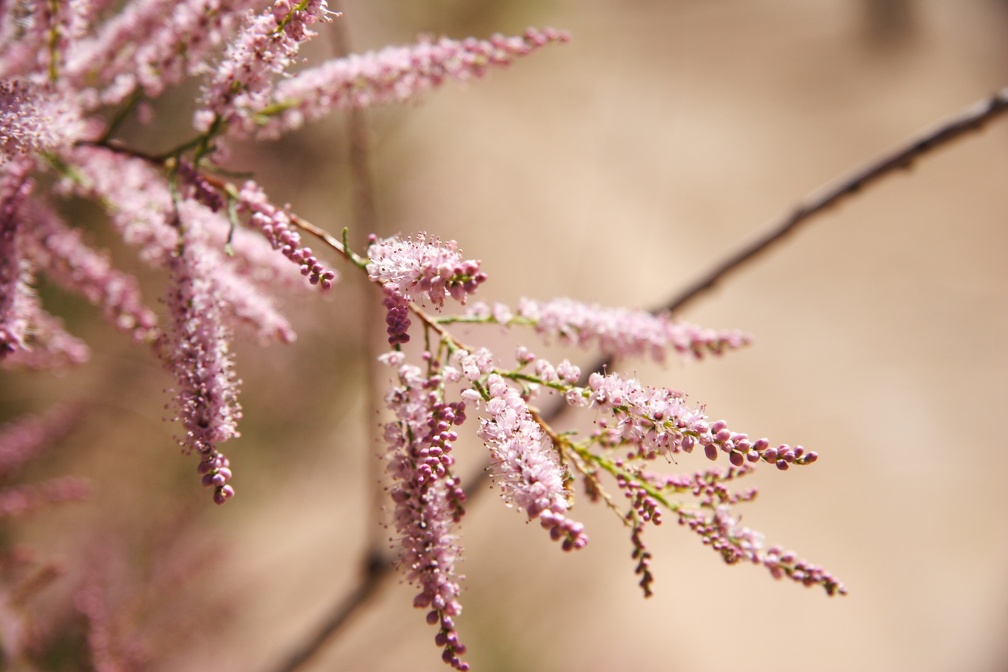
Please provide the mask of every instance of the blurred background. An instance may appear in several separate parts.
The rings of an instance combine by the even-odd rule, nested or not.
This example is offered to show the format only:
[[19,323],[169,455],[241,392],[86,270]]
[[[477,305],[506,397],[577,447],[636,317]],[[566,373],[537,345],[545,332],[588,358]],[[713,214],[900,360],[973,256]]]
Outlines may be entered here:
[[[818,451],[814,467],[757,474],[761,498],[740,510],[744,523],[841,577],[851,592],[842,599],[773,580],[760,568],[727,565],[671,520],[648,533],[657,595],[645,601],[637,584],[627,530],[604,507],[576,506],[592,543],[568,555],[488,490],[473,501],[462,524],[464,611],[457,624],[475,670],[1008,670],[1008,516],[1003,469],[1008,441],[999,421],[1008,405],[1008,123],[1001,119],[822,217],[690,307],[682,319],[754,333],[754,346],[713,362],[621,363],[647,383],[680,389],[738,430]],[[354,51],[413,42],[420,33],[457,37],[520,33],[528,24],[568,29],[573,37],[468,86],[449,85],[420,104],[370,113],[378,217],[383,233],[426,231],[458,241],[465,256],[481,259],[490,279],[478,292],[486,302],[564,296],[616,306],[650,307],[664,301],[810,192],[1008,83],[1008,3],[991,0],[766,0],[415,2],[345,0],[343,21]],[[96,497],[14,525],[9,534],[64,564],[67,577],[46,598],[55,601],[109,537],[131,558],[116,570],[117,582],[144,587],[168,560],[192,573],[191,591],[156,599],[135,623],[169,652],[152,669],[271,670],[356,583],[369,540],[389,533],[374,524],[372,505],[378,474],[369,432],[377,422],[365,391],[367,340],[382,344],[382,327],[369,327],[363,305],[379,296],[350,276],[328,299],[300,298],[288,305],[300,339],[288,347],[238,344],[238,370],[244,381],[242,438],[225,448],[234,465],[237,498],[218,509],[197,483],[194,458],[179,457],[165,405],[171,380],[151,356],[105,326],[90,308],[47,288],[44,301],[93,347],[92,363],[60,377],[3,374],[0,409],[5,419],[68,398],[89,401],[87,419],[36,468],[39,474],[77,473],[96,482]],[[367,232],[354,230],[345,120],[336,117],[278,143],[235,148],[234,169],[253,169],[272,197],[334,233],[348,225],[359,247]],[[305,670],[447,670],[409,587],[392,581]],[[191,90],[161,104],[159,134],[189,125]],[[182,622],[201,612],[204,637],[177,636],[154,615],[169,606]],[[472,439],[458,446],[463,473],[478,472],[484,453]],[[516,340],[491,331],[468,333],[465,339],[510,349]],[[589,363],[593,354],[542,347],[526,339],[537,353]],[[312,58],[330,57],[334,44],[325,35],[313,42]],[[164,278],[143,271],[148,297],[159,296]],[[112,250],[121,267],[136,268],[128,250]],[[94,237],[115,246],[106,230]]]

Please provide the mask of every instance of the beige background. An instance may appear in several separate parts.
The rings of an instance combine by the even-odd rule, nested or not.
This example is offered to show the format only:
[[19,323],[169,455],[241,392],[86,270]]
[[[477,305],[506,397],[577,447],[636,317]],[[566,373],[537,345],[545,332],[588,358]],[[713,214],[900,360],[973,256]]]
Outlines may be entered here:
[[[656,596],[645,601],[636,586],[627,533],[609,511],[585,505],[574,510],[589,527],[589,548],[568,556],[489,492],[473,503],[463,523],[465,611],[458,624],[476,670],[1004,670],[1008,664],[1008,526],[1004,473],[1008,392],[1008,226],[1008,124],[1003,119],[822,218],[689,309],[683,318],[710,326],[742,328],[756,335],[755,346],[717,361],[652,367],[640,361],[624,365],[649,383],[678,387],[741,430],[818,450],[814,467],[758,475],[761,499],[743,510],[744,522],[841,576],[852,592],[841,600],[772,579],[757,567],[728,567],[672,521],[647,536],[655,556]],[[413,41],[418,32],[464,34],[515,33],[530,24],[567,28],[574,38],[468,87],[450,86],[417,106],[372,115],[380,214],[386,231],[427,230],[459,241],[465,255],[482,259],[491,280],[479,291],[486,301],[561,296],[644,308],[666,298],[812,190],[1008,83],[1008,8],[990,0],[877,3],[908,10],[887,23],[854,0],[567,1],[494,3],[443,2],[346,2],[346,22],[356,49]],[[189,648],[158,669],[266,670],[352,586],[370,531],[368,425],[357,346],[359,303],[351,282],[328,301],[294,303],[302,338],[292,348],[240,349],[247,419],[241,440],[231,448],[239,497],[220,510],[200,506],[193,538],[209,540],[230,555],[205,594],[235,605],[215,640]],[[107,485],[96,503],[48,517],[59,538],[25,530],[54,553],[70,553],[78,531],[108,524],[145,538],[145,523],[203,495],[160,421],[167,379],[144,355],[80,317],[80,331],[95,336],[96,364],[53,387],[19,378],[6,399],[47,401],[74,391],[121,390],[123,398],[103,397],[63,462]],[[266,147],[265,159],[236,151],[236,168],[257,165],[272,195],[334,232],[349,224],[348,181],[339,121],[302,132],[292,143]],[[444,670],[410,588],[393,584],[316,661],[310,670]],[[480,446],[460,445],[465,467],[477,468]]]

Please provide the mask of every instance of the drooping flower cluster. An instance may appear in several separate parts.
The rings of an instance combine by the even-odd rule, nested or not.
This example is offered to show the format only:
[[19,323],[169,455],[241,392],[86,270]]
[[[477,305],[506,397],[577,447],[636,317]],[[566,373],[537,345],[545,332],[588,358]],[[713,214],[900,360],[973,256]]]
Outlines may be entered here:
[[439,374],[426,375],[419,367],[405,363],[403,353],[395,352],[383,356],[382,361],[397,370],[398,384],[393,384],[386,395],[386,405],[394,414],[395,420],[385,425],[388,467],[392,480],[390,493],[395,506],[395,526],[398,538],[400,568],[420,591],[414,600],[414,607],[428,609],[427,622],[440,627],[435,642],[442,648],[444,661],[461,671],[469,668],[460,658],[466,649],[459,641],[453,620],[461,613],[459,577],[454,568],[460,554],[455,528],[464,512],[465,495],[459,478],[452,473],[452,445],[458,437],[452,428],[465,421],[465,404],[460,402],[446,403],[443,397],[444,378]]
[[478,434],[490,448],[493,478],[501,490],[502,497],[509,506],[513,505],[525,512],[530,520],[538,518],[542,526],[549,531],[553,540],[560,540],[565,551],[579,549],[587,544],[588,538],[582,524],[567,518],[570,494],[564,484],[564,472],[559,465],[555,448],[531,414],[521,395],[498,374],[490,374],[486,382],[486,389],[490,398],[486,403],[487,418],[482,419]]
[[170,262],[171,284],[166,302],[172,320],[168,334],[158,345],[163,360],[176,377],[176,397],[180,421],[185,431],[179,442],[187,452],[196,450],[201,459],[198,469],[203,478],[203,484],[213,489],[214,499],[219,505],[234,495],[234,489],[228,484],[231,474],[229,462],[217,449],[217,445],[238,436],[237,423],[241,416],[241,409],[237,399],[238,385],[229,348],[229,335],[221,319],[222,303],[217,292],[212,268],[203,252],[206,244],[199,231],[181,224],[180,248]]
[[26,206],[25,218],[30,225],[31,241],[31,256],[34,263],[45,271],[49,278],[66,289],[80,294],[93,304],[102,308],[109,321],[121,330],[130,333],[139,341],[147,341],[155,335],[157,319],[154,313],[143,304],[137,280],[112,267],[107,257],[84,244],[80,231],[69,227],[46,205],[38,201],[32,201]]

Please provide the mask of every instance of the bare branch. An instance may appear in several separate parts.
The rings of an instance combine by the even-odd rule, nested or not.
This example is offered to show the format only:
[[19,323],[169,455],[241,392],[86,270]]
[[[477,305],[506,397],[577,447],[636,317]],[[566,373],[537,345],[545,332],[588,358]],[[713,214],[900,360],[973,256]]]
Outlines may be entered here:
[[1008,111],[1008,86],[932,128],[914,137],[899,147],[809,195],[791,212],[769,223],[765,232],[755,240],[734,252],[654,312],[675,312],[716,286],[723,278],[736,271],[809,220],[895,172],[910,169],[917,159],[934,150],[947,145],[964,135],[981,129],[986,122]]

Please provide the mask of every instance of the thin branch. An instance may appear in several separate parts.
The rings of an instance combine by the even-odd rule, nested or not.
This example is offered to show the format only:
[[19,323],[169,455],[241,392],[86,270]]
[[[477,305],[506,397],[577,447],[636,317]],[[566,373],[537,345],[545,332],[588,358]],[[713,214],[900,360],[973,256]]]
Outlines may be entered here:
[[[751,243],[731,254],[683,291],[652,312],[676,311],[712,289],[716,284],[774,245],[802,224],[832,207],[874,185],[887,175],[910,168],[917,159],[971,132],[981,129],[986,122],[1008,112],[1008,86],[935,127],[912,138],[908,142],[810,195],[788,214],[770,223],[766,232]],[[361,584],[331,613],[310,639],[300,644],[283,666],[275,668],[273,672],[293,672],[322,648],[354,615],[357,610],[372,599],[379,588],[391,574],[391,565],[384,555],[372,555]],[[484,490],[488,472],[484,469],[467,482],[464,488],[470,500]],[[540,414],[546,422],[551,422],[561,415],[568,406],[558,403]],[[584,371],[601,371],[612,363],[612,358],[603,358]]]
[[911,168],[916,160],[934,150],[947,145],[964,135],[982,129],[986,122],[1008,111],[1008,86],[987,98],[915,137],[905,144],[812,193],[791,212],[769,223],[764,234],[729,256],[654,312],[676,312],[716,286],[719,281],[738,270],[751,260],[771,247],[811,218],[853,196],[891,174]]
[[[353,188],[354,226],[359,235],[375,234],[381,237],[380,223],[377,216],[376,193],[371,166],[371,141],[365,108],[351,105],[345,116],[349,163]],[[381,334],[382,312],[381,305],[370,297],[368,283],[357,284],[362,304],[359,334],[361,353],[365,362],[365,382],[367,406],[367,418],[378,418],[381,411],[379,382],[381,366],[377,360],[379,353],[376,334]],[[376,451],[381,444],[380,425],[370,420],[367,424],[368,447],[367,478],[371,485],[371,502],[369,508],[369,555],[378,557],[387,542],[383,532],[383,513],[384,491],[381,485],[384,462]],[[341,18],[334,21],[330,34],[334,54],[342,59],[352,52],[345,13]],[[331,9],[342,14],[342,0],[333,0],[330,4]]]
[[352,618],[359,610],[375,597],[388,578],[394,575],[394,565],[386,556],[370,556],[359,583],[320,623],[311,636],[294,649],[282,663],[273,668],[274,672],[295,672],[312,659]]

